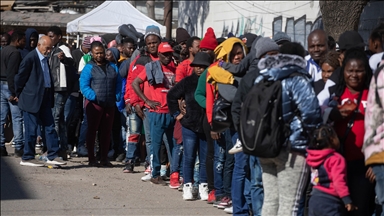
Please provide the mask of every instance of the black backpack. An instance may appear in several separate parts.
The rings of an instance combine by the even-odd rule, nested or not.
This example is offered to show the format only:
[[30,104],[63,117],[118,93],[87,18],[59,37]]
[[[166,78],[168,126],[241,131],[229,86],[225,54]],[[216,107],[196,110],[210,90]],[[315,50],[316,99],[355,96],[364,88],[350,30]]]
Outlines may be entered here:
[[[289,124],[284,122],[282,108],[282,91],[281,80],[273,81],[268,81],[265,77],[263,80],[253,86],[247,95],[242,105],[240,115],[240,126],[239,135],[242,142],[244,153],[263,158],[272,158],[278,156],[283,145],[286,141],[290,133]],[[289,77],[298,76],[304,76],[306,75],[294,71]]]

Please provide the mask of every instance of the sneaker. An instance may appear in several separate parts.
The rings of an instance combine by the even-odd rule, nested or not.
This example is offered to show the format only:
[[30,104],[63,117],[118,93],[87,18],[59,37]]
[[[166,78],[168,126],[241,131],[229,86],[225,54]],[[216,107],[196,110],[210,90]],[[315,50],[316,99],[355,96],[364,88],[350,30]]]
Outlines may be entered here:
[[199,190],[200,200],[205,201],[209,200],[208,199],[208,184],[206,183],[202,183],[200,184],[199,185]]
[[14,152],[15,158],[21,158],[22,157],[24,153],[23,148],[18,150],[16,148],[15,150],[15,154]]
[[231,206],[232,206],[232,202],[231,198],[230,198],[227,196],[226,196],[222,198],[218,206],[216,207],[220,209],[224,209]]
[[151,178],[150,181],[152,184],[160,185],[162,186],[166,186],[167,184],[163,179],[161,176],[159,176],[155,178]]
[[126,155],[127,154],[122,153],[118,155],[115,160],[117,162],[121,162],[125,159]]
[[50,160],[49,159],[44,163],[55,165],[66,165],[66,162],[62,161],[64,160],[58,157],[54,158],[56,159]]
[[165,165],[161,165],[160,174],[160,176],[164,179],[168,178],[167,177],[166,175],[167,171],[167,166]]
[[231,206],[232,207],[228,207],[224,209],[224,213],[225,212],[229,214],[233,214],[233,207]]
[[213,204],[216,200],[215,194],[215,190],[211,190],[208,195],[207,203],[209,204]]
[[146,174],[150,174],[152,171],[150,166],[147,166],[147,167],[144,172]]
[[77,156],[80,157],[87,157],[88,155],[88,151],[85,146],[82,146],[78,148],[77,151]]
[[227,152],[230,154],[235,154],[243,151],[242,144],[240,140],[238,138],[237,141],[235,145]]
[[151,174],[148,174],[144,176],[140,179],[145,182],[150,181],[152,177],[151,178]]
[[132,162],[128,160],[129,161],[125,164],[125,168],[123,169],[123,173],[133,173],[134,171],[133,172],[134,168],[134,164],[130,163]]
[[190,200],[194,200],[194,197],[192,192],[193,188],[192,183],[186,183],[185,185],[184,183],[183,190],[183,200],[190,201]]
[[39,167],[43,167],[44,166],[44,162],[34,159],[29,159],[31,160],[21,160],[20,165],[27,166]]
[[214,201],[213,203],[213,207],[217,207],[216,208],[220,205],[221,201]]
[[16,148],[16,145],[13,141],[11,145],[12,148]]
[[2,147],[0,148],[1,152],[1,156],[8,156],[8,153],[5,147]]
[[179,172],[173,172],[170,176],[170,182],[169,187],[173,189],[176,189],[180,187],[179,178]]

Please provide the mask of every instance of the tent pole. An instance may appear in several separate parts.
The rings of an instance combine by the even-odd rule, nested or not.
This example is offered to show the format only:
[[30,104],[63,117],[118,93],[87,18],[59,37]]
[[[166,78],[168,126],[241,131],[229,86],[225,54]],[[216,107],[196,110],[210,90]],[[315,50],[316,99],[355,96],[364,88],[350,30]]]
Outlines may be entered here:
[[79,38],[80,40],[80,34],[78,32],[77,37],[77,43],[76,48],[79,48],[79,42],[80,44]]

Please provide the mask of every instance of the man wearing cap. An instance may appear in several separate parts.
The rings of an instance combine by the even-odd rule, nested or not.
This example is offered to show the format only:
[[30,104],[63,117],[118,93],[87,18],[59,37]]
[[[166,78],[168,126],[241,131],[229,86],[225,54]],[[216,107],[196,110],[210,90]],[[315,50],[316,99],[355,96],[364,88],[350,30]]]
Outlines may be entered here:
[[[144,37],[145,44],[147,47],[146,51],[144,50],[134,59],[132,61],[129,68],[126,85],[126,89],[124,97],[127,113],[129,114],[130,134],[128,138],[128,145],[126,155],[126,165],[123,171],[125,173],[133,173],[135,159],[137,147],[139,142],[142,129],[144,126],[147,153],[146,162],[146,168],[145,173],[149,174],[142,178],[143,181],[149,181],[151,178],[151,169],[150,164],[151,152],[151,138],[150,133],[149,118],[146,118],[148,112],[149,106],[137,95],[132,86],[134,79],[143,71],[146,64],[153,61],[157,61],[159,59],[158,54],[158,46],[161,40],[160,29],[156,26],[151,25],[147,27]],[[146,96],[150,98],[149,86],[147,81],[139,86]]]
[[307,39],[309,56],[308,54],[305,58],[307,61],[307,70],[312,77],[314,81],[315,82],[321,79],[322,79],[321,67],[319,66],[319,62],[321,58],[323,58],[328,51],[328,37],[324,30],[318,29],[316,29],[309,34]]
[[[167,94],[169,90],[174,84],[175,68],[172,62],[173,50],[171,46],[168,43],[164,42],[158,46],[158,54],[159,60],[151,62],[146,64],[145,67],[135,79],[132,84],[133,89],[149,108],[149,113],[146,117],[150,118],[150,127],[151,145],[153,157],[153,162],[152,177],[150,181],[154,184],[162,185],[166,185],[165,181],[161,178],[160,173],[161,164],[160,161],[160,150],[164,133],[167,138],[169,149],[172,149],[173,145],[173,132],[174,120],[169,113],[167,102]],[[150,98],[146,97],[149,95],[143,92],[139,86],[148,80],[149,87],[148,87]]]
[[[359,33],[355,31],[346,31],[340,35],[338,42],[339,46],[339,54],[340,52],[339,58],[340,64],[342,63],[344,59],[344,55],[347,50],[353,48],[358,48],[364,51],[365,45],[363,39]],[[319,106],[327,105],[331,95],[330,96],[329,88],[338,84],[339,76],[342,75],[341,71],[341,67],[340,67],[334,71],[327,81],[323,90],[319,93],[317,97],[319,101]]]

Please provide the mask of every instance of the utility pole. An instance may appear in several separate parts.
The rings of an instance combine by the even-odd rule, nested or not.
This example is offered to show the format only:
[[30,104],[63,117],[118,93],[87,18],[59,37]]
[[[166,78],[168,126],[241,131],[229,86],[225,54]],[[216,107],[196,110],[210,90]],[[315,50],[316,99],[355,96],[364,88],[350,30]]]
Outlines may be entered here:
[[171,39],[172,37],[172,16],[173,4],[173,0],[165,0],[164,3],[164,24],[166,27],[166,37],[167,39]]

